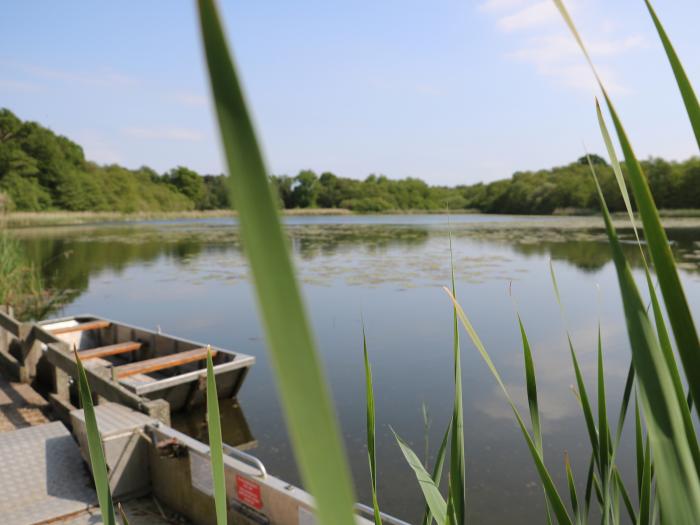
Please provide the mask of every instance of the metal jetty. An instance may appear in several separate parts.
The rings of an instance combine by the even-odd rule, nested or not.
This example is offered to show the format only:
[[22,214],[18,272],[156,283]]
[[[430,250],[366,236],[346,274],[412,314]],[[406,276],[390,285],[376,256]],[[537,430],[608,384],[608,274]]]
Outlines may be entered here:
[[[206,345],[91,315],[70,317],[37,323],[18,323],[4,306],[0,309],[0,395],[9,383],[2,376],[40,388],[61,421],[43,422],[0,434],[0,487],[0,514],[4,525],[44,524],[87,525],[101,523],[94,490],[90,484],[88,448],[84,414],[76,405],[75,376],[77,371],[74,349],[85,366],[88,380],[98,402],[95,409],[114,499],[123,503],[133,525],[172,523],[163,509],[194,525],[216,524],[208,445],[170,426],[170,415],[202,403],[204,396]],[[225,446],[224,465],[230,523],[246,525],[317,525],[311,494],[269,474],[262,461],[238,448]],[[213,347],[218,394],[228,397],[236,396],[255,358]],[[357,525],[372,525],[372,508],[356,505]],[[387,525],[409,525],[384,513],[381,520]],[[142,508],[155,505],[158,511]]]

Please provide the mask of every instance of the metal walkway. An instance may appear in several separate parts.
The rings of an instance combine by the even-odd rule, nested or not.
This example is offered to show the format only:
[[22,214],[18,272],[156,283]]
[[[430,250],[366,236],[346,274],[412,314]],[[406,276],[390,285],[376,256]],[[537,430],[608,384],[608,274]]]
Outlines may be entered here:
[[23,525],[39,523],[77,513],[96,503],[96,497],[77,445],[71,435],[61,422],[54,422],[0,434],[0,488],[0,514],[4,525]]

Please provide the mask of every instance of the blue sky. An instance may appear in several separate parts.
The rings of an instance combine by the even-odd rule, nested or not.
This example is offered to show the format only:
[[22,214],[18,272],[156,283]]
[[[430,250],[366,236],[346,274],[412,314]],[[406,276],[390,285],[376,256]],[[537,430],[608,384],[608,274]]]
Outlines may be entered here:
[[[394,178],[415,176],[436,184],[460,184],[509,177],[514,171],[549,167],[569,162],[582,154],[584,141],[589,150],[603,152],[593,109],[594,85],[585,64],[549,0],[445,0],[441,1],[385,0],[341,2],[220,1],[230,37],[271,172],[292,174],[306,168],[359,178],[378,172]],[[82,144],[88,158],[101,163],[117,162],[132,168],[147,164],[160,172],[181,164],[209,174],[223,171],[201,51],[193,1],[60,2],[25,0],[5,4],[0,22],[0,103],[25,119],[36,120]],[[671,73],[642,0],[571,0],[567,3],[612,93],[639,156],[655,155],[680,160],[698,153]],[[656,7],[693,82],[700,87],[700,38],[697,33],[700,5],[696,0],[656,0]]]

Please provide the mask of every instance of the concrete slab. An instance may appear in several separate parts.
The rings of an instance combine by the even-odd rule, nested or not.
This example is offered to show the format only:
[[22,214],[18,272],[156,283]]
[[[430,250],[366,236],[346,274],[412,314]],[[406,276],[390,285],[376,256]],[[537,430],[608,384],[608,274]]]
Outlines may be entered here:
[[89,475],[82,460],[78,447],[67,429],[59,421],[0,434],[0,488],[0,515],[5,525],[22,525],[39,523],[84,511],[91,505],[96,505],[96,495],[91,485]]

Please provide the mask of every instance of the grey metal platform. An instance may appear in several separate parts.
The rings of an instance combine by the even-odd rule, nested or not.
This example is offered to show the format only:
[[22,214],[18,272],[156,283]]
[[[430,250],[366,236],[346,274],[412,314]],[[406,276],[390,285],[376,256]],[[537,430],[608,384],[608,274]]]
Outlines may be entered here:
[[82,511],[96,504],[96,497],[77,445],[68,430],[59,421],[0,434],[0,515],[4,525],[27,525],[55,519]]

